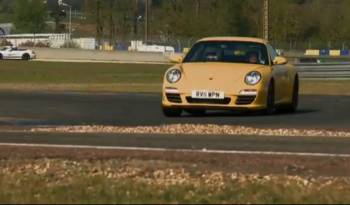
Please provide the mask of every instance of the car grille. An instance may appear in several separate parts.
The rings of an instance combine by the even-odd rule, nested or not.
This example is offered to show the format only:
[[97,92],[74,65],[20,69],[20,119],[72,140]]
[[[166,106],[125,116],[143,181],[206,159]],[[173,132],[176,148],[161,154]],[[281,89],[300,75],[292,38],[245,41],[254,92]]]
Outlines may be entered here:
[[255,101],[256,97],[257,96],[238,96],[238,97],[236,101],[236,105],[247,105],[251,104]]
[[173,94],[167,93],[166,96],[169,102],[176,103],[182,103],[182,100],[180,94]]
[[230,104],[231,100],[231,98],[217,99],[196,99],[191,97],[187,97],[186,99],[188,103],[193,104],[212,104],[225,105]]

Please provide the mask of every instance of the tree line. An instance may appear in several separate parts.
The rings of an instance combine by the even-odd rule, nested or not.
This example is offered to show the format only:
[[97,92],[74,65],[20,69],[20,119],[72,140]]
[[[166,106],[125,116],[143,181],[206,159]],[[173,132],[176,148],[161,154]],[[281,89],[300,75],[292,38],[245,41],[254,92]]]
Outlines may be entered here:
[[[165,42],[183,39],[196,39],[206,36],[244,36],[263,37],[263,0],[149,0],[149,35],[151,40],[159,42]],[[346,48],[350,43],[350,8],[350,0],[270,0],[270,11],[269,15],[270,23],[270,41],[282,48],[302,48],[306,47],[319,48]],[[91,34],[101,41],[106,40],[113,42],[120,40],[142,39],[145,31],[145,0],[90,0],[70,1],[66,3],[72,3],[85,14],[86,19],[82,20],[81,24],[94,27],[95,32]],[[45,6],[42,0],[16,0],[13,7],[14,19],[17,28],[24,32],[41,30],[44,25],[40,22],[55,19],[56,25],[63,20],[54,15],[58,8]],[[0,10],[9,9],[9,0],[0,0]],[[64,28],[55,30],[64,33]]]

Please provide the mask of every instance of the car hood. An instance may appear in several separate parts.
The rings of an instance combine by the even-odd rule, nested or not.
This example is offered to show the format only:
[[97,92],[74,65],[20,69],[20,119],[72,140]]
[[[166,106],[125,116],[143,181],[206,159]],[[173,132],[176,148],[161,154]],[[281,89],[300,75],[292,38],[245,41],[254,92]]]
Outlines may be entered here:
[[213,81],[217,83],[223,82],[227,83],[227,81],[243,81],[245,77],[249,72],[254,71],[259,71],[268,67],[263,65],[248,64],[226,63],[186,63],[181,66],[184,76],[187,80],[192,81],[209,81],[207,80]]

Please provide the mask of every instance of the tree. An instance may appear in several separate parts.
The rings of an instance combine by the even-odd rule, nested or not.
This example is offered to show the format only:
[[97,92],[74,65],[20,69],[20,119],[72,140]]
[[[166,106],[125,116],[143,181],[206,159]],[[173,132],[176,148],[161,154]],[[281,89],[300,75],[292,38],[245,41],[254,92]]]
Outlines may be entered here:
[[55,25],[55,32],[57,33],[61,33],[66,31],[65,26],[61,24],[62,21],[66,16],[67,15],[65,11],[58,3],[56,0],[49,5],[50,12],[50,16],[54,19]]
[[25,32],[36,33],[43,32],[46,26],[46,6],[42,0],[16,0],[14,10],[14,23],[16,27],[16,30],[20,32]]

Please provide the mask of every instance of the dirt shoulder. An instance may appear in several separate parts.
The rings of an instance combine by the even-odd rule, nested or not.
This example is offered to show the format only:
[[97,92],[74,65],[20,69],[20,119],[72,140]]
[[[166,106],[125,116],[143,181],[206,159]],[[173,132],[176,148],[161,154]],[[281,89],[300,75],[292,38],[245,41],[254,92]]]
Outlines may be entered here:
[[126,163],[137,161],[145,166],[154,165],[159,168],[183,168],[192,171],[205,171],[234,173],[235,172],[239,173],[265,175],[277,174],[282,175],[295,175],[307,177],[350,177],[350,158],[344,158],[310,157],[286,156],[272,156],[266,155],[260,156],[239,154],[235,155],[231,154],[190,153],[180,152],[131,151],[115,150],[81,149],[59,148],[43,148],[12,146],[0,146],[0,159],[5,160],[21,160],[52,159],[57,159],[75,161],[97,161],[114,160]]
[[0,202],[5,203],[147,203],[198,203],[202,204],[221,203],[237,203],[241,204],[264,203],[272,204],[289,203],[350,203],[350,182],[349,178],[350,168],[349,159],[343,159],[272,157],[260,157],[244,155],[224,155],[176,153],[167,152],[163,153],[89,150],[28,148],[18,147],[0,147]]

